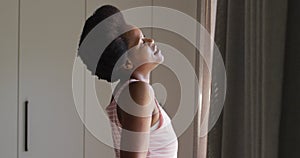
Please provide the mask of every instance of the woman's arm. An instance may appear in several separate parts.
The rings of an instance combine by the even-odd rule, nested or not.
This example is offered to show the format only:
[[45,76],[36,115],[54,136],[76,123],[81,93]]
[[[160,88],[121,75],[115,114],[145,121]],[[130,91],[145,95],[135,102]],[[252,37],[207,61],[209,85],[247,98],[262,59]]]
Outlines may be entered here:
[[[121,107],[119,111],[120,117],[120,122],[123,128],[121,138],[121,148],[120,152],[121,158],[145,158],[147,154],[149,142],[151,122],[151,117],[154,107],[152,107],[153,95],[150,84],[140,81],[130,83],[128,87],[123,90],[120,96],[118,103],[123,104],[117,106]],[[125,111],[124,106],[126,106]]]

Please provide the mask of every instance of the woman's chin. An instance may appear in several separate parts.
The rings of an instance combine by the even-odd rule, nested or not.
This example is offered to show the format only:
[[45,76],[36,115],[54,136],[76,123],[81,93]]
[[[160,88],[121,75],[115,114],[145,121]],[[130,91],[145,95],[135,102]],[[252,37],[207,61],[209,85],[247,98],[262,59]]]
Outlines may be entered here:
[[164,62],[164,57],[161,53],[161,59],[160,64]]
[[164,59],[164,57],[162,53],[161,52],[160,50],[156,55],[157,57],[157,63],[159,64],[163,63]]

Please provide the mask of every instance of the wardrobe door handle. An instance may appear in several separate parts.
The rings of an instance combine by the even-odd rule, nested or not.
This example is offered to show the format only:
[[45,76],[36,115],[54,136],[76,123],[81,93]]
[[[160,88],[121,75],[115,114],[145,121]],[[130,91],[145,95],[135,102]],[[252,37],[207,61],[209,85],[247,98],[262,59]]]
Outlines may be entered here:
[[25,146],[25,151],[28,151],[28,102],[30,102],[26,100],[25,103],[25,122],[24,137],[24,146],[25,144],[24,148]]

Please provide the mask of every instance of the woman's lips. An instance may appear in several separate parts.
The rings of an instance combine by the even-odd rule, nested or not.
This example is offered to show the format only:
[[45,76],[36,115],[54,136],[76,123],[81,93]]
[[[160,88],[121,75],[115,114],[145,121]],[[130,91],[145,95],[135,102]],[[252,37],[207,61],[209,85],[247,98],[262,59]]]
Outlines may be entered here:
[[155,56],[157,54],[161,52],[160,51],[158,48],[154,53]]
[[157,45],[155,44],[153,44],[152,49],[154,53],[154,55],[155,55],[161,52],[157,47]]
[[157,45],[154,44],[153,46],[153,50],[154,54],[157,54],[159,50],[158,48],[157,50]]
[[155,44],[154,47],[153,51],[156,52],[157,50],[157,46]]

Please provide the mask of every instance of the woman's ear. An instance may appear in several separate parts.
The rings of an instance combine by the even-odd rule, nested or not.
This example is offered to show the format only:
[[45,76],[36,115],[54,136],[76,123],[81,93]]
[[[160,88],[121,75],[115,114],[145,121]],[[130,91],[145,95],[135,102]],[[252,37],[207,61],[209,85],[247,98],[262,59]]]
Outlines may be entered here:
[[127,70],[131,70],[133,67],[133,63],[131,62],[132,61],[127,58],[125,61],[124,65],[123,63],[123,68]]

